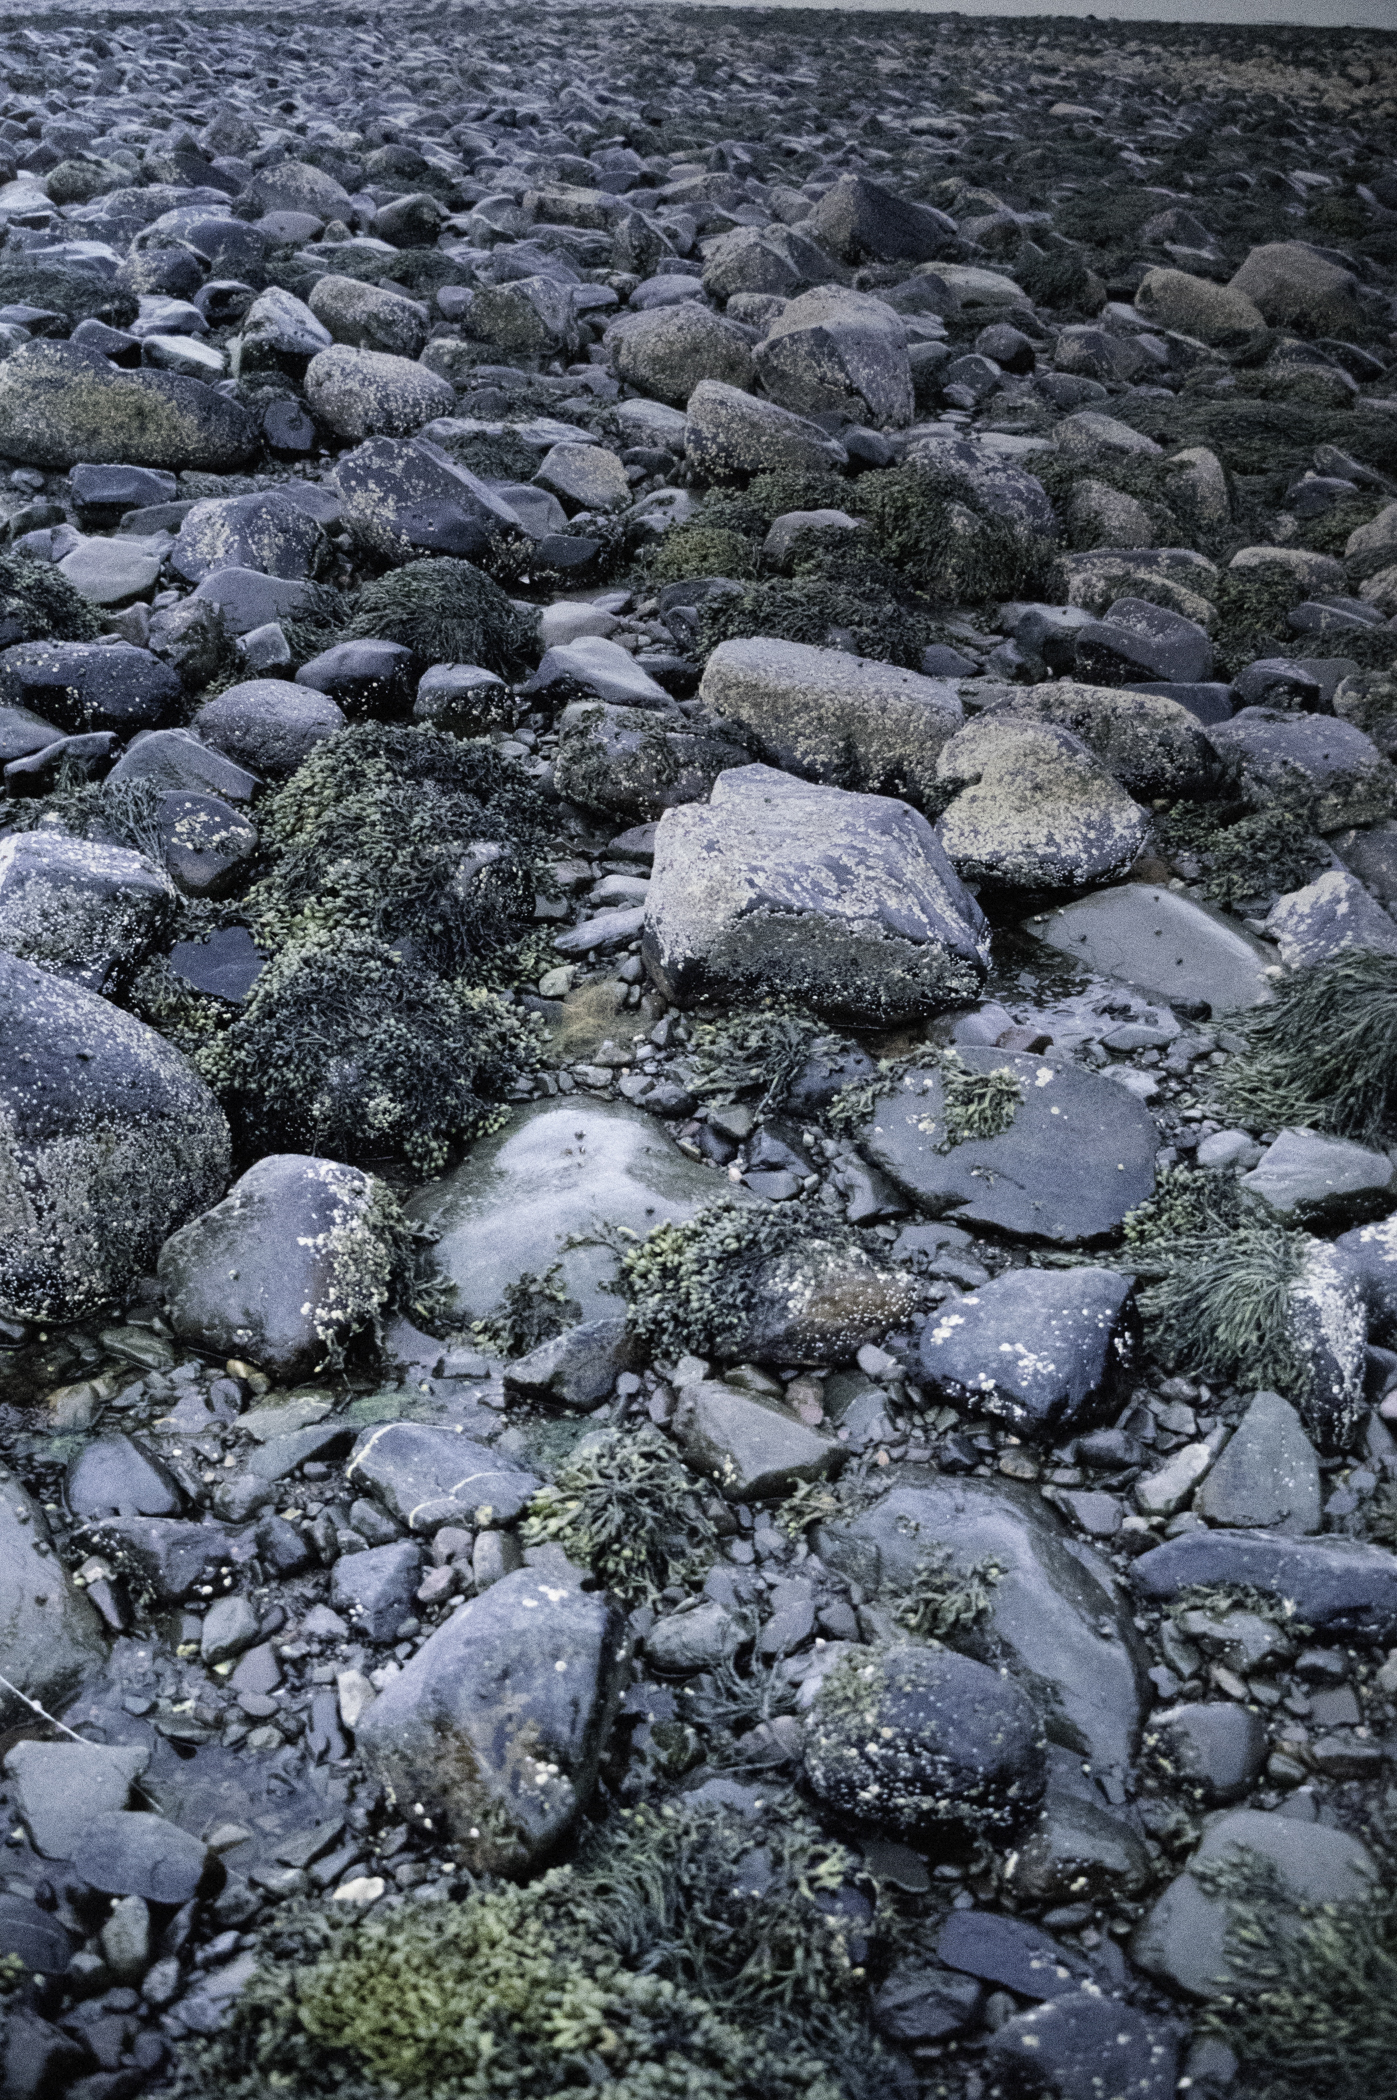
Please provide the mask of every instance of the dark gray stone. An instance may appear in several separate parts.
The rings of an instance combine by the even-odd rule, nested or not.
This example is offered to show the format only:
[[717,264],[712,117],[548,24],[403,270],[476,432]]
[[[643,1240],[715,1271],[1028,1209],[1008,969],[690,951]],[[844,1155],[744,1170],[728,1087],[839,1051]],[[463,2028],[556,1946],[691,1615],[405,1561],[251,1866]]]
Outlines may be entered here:
[[340,1557],[334,1567],[331,1592],[332,1604],[343,1612],[354,1629],[380,1645],[393,1641],[404,1618],[410,1615],[422,1570],[421,1549],[406,1541]]
[[1189,1587],[1218,1585],[1257,1589],[1278,1602],[1289,1600],[1297,1619],[1324,1637],[1348,1636],[1385,1645],[1397,1637],[1397,1557],[1382,1547],[1339,1536],[1297,1538],[1267,1531],[1197,1530],[1167,1541],[1134,1561],[1130,1576],[1140,1596],[1151,1602],[1167,1602]]
[[943,1969],[924,1967],[910,1962],[896,1968],[874,1994],[871,2014],[878,2031],[891,2041],[908,2044],[939,2042],[978,2023],[986,1994],[976,1979]]
[[172,1516],[182,1511],[183,1499],[175,1479],[161,1459],[133,1437],[118,1433],[88,1441],[69,1463],[65,1484],[65,1498],[72,1515],[84,1518],[112,1516]]
[[198,501],[182,522],[170,559],[174,569],[190,583],[198,584],[213,571],[226,567],[251,570],[289,580],[304,580],[322,568],[330,553],[321,528],[304,508],[273,487],[253,494]]
[[[562,713],[554,783],[566,798],[611,817],[645,822],[659,818],[666,810],[699,801],[709,793],[723,772],[745,765],[750,755],[740,743],[714,729],[693,725],[667,708],[617,705],[609,702],[575,701]],[[548,651],[549,657],[577,656],[578,649]],[[635,684],[633,670],[626,677]]]
[[1128,2005],[1095,1993],[1075,1992],[1010,2018],[989,2039],[987,2056],[994,2073],[1009,2085],[1024,2081],[1024,2089],[1051,2092],[1057,2100],[1100,2100],[1103,2093],[1129,2095],[1131,2100],[1172,2100],[1178,2077],[1182,2030]]
[[1378,1223],[1361,1226],[1341,1236],[1335,1246],[1353,1267],[1367,1309],[1369,1340],[1382,1347],[1397,1346],[1397,1215]]
[[185,728],[145,732],[135,737],[107,777],[111,783],[148,779],[171,791],[212,796],[239,807],[250,805],[261,783],[256,776],[201,741]]
[[358,1330],[378,1319],[395,1279],[399,1256],[390,1232],[397,1205],[374,1177],[341,1162],[296,1154],[273,1154],[255,1162],[217,1206],[194,1219],[163,1244],[157,1269],[175,1333],[214,1355],[245,1357],[281,1383],[292,1383],[316,1370]]
[[70,1319],[125,1290],[133,1277],[147,1270],[161,1241],[189,1214],[217,1196],[227,1180],[229,1127],[213,1096],[181,1053],[154,1031],[95,994],[0,952],[0,1311],[24,1319]]
[[1024,1997],[1041,2001],[1059,1998],[1077,1990],[1089,1967],[1080,1952],[1064,1948],[1045,1931],[1024,1919],[968,1910],[951,1913],[936,1940],[936,1957],[948,1966]]
[[[1327,1226],[1350,1225],[1390,1208],[1395,1167],[1386,1154],[1308,1129],[1285,1129],[1266,1150],[1256,1168],[1241,1178],[1241,1186],[1265,1201],[1287,1225]],[[1392,928],[1394,947],[1397,951],[1397,927]]]
[[0,700],[34,710],[69,734],[112,729],[125,736],[142,729],[157,727],[179,703],[183,689],[175,672],[147,650],[122,642],[111,644],[57,641],[19,643],[0,654]]
[[1192,683],[1209,681],[1213,667],[1213,650],[1206,631],[1193,620],[1142,599],[1126,597],[1112,603],[1105,619],[1078,630],[1075,640],[1076,669],[1081,677],[1108,685],[1128,684],[1142,675],[1151,679]]
[[3,703],[0,707],[0,766],[8,767],[12,763],[40,752],[62,740],[63,732],[38,714],[23,706]]
[[158,1814],[141,1811],[105,1811],[94,1816],[83,1832],[73,1856],[74,1873],[91,1887],[114,1896],[137,1895],[147,1901],[175,1908],[218,1891],[225,1877],[221,1862],[198,1838]]
[[1153,1868],[1144,1840],[1130,1821],[1106,1808],[1093,1784],[1077,1770],[1078,1792],[1058,1785],[1058,1766],[1067,1753],[1051,1750],[1049,1787],[1040,1820],[1021,1842],[1011,1878],[1011,1888],[1037,1902],[1107,1902],[1136,1894],[1149,1881]]
[[[16,1956],[26,1969],[42,1975],[60,1975],[68,1968],[73,1949],[69,1936],[57,1919],[26,1898],[12,1892],[0,1892],[0,1959]],[[8,2081],[10,2068],[7,2062],[5,2069]]]
[[842,1822],[914,1843],[971,1837],[1004,1841],[1029,1820],[1044,1791],[1045,1755],[1040,1719],[1031,1702],[1011,1679],[970,1658],[944,1650],[907,1644],[868,1652],[854,1650],[826,1675],[808,1710],[804,1752],[806,1778],[825,1807]]
[[684,1389],[672,1424],[689,1466],[711,1480],[726,1498],[736,1502],[765,1500],[785,1493],[798,1483],[816,1480],[830,1472],[843,1457],[838,1443],[826,1433],[802,1423],[776,1401],[749,1394],[713,1379]]
[[505,1390],[533,1400],[559,1402],[568,1406],[590,1409],[611,1392],[619,1372],[630,1368],[635,1358],[635,1345],[624,1316],[583,1323],[541,1344],[538,1348],[507,1366],[504,1375]]
[[1135,1353],[1130,1310],[1132,1279],[1109,1269],[1076,1269],[1066,1272],[1031,1270],[1012,1271],[943,1306],[927,1320],[920,1341],[921,1367],[936,1391],[947,1400],[1034,1430],[1062,1432],[1088,1427],[1117,1411]]
[[136,466],[80,463],[73,466],[68,477],[75,503],[81,511],[109,514],[113,520],[128,510],[155,505],[175,499],[178,484],[173,474]]
[[477,559],[496,535],[519,536],[519,524],[509,506],[466,468],[455,465],[439,447],[425,438],[406,442],[390,437],[373,437],[338,461],[335,477],[343,502],[345,524],[365,546],[385,560],[405,563],[420,555],[435,554]]
[[896,1090],[878,1102],[856,1139],[864,1155],[934,1217],[948,1213],[959,1223],[1005,1231],[1024,1238],[1070,1244],[1103,1236],[1152,1192],[1158,1135],[1146,1108],[1121,1086],[1073,1066],[967,1044],[955,1053],[974,1074],[1012,1073],[1022,1089],[1022,1101],[1005,1133],[991,1138],[969,1138],[943,1152],[935,1148],[946,1139],[943,1080],[938,1066],[904,1072]]
[[1239,764],[1242,792],[1253,808],[1288,807],[1303,815],[1316,830],[1326,833],[1387,818],[1397,800],[1397,777],[1374,743],[1353,724],[1331,716],[1301,714],[1262,707],[1246,707],[1209,733],[1218,751]]
[[201,737],[241,765],[271,779],[284,779],[326,738],[346,725],[345,715],[329,698],[284,680],[256,679],[234,685],[201,706],[191,725]]
[[176,1602],[206,1583],[213,1584],[238,1560],[250,1558],[255,1549],[252,1539],[235,1542],[234,1536],[219,1524],[190,1522],[174,1518],[137,1518],[92,1519],[88,1529],[96,1550],[112,1562],[117,1571],[132,1575],[136,1588],[146,1588],[161,1602]]
[[961,246],[954,219],[930,207],[910,202],[868,177],[848,173],[840,177],[822,196],[803,229],[821,242],[845,263],[906,261],[925,262]]
[[391,1513],[412,1532],[433,1533],[448,1523],[483,1529],[513,1523],[540,1487],[538,1478],[457,1432],[410,1422],[393,1422],[364,1432],[356,1445],[345,1477],[350,1486],[367,1486]]
[[265,964],[246,927],[234,925],[218,928],[205,940],[176,942],[167,957],[173,974],[202,994],[239,1002],[247,995]]
[[18,1811],[35,1849],[47,1859],[71,1860],[84,1830],[95,1814],[125,1810],[133,1787],[150,1762],[150,1751],[143,1745],[112,1745],[70,1741],[50,1742],[20,1742],[4,1759],[5,1776],[12,1786]]
[[422,1803],[436,1831],[445,1830],[472,1870],[518,1873],[547,1854],[569,1829],[591,1794],[602,1749],[629,1673],[624,1620],[611,1601],[523,1569],[504,1577],[456,1612],[435,1632],[362,1717],[356,1732],[359,1751],[404,1804]]
[[985,1560],[994,1560],[1001,1573],[988,1587],[988,1611],[968,1631],[963,1645],[980,1658],[1005,1664],[1037,1703],[1050,1739],[1075,1753],[1111,1784],[1117,1784],[1133,1758],[1147,1695],[1147,1657],[1108,1569],[1089,1547],[1072,1539],[1036,1491],[1005,1480],[983,1481],[943,1476],[924,1488],[895,1488],[850,1525],[824,1526],[816,1534],[820,1556],[873,1594],[881,1587],[892,1593],[910,1587],[920,1563],[944,1549],[955,1572],[966,1573]]
[[224,566],[212,570],[198,585],[189,604],[217,607],[228,633],[239,637],[261,626],[295,618],[313,597],[312,588],[305,582],[283,579],[248,568]]
[[297,671],[294,682],[329,695],[348,715],[374,713],[397,714],[411,693],[410,675],[415,661],[410,650],[397,643],[379,640],[360,640],[338,644],[313,658]]
[[1228,1699],[1212,1702],[1187,1704],[1156,1711],[1151,1718],[1144,1745],[1162,1761],[1170,1779],[1210,1805],[1239,1801],[1260,1774],[1268,1751],[1267,1729],[1259,1711]]
[[12,835],[0,842],[0,948],[95,992],[120,991],[170,923],[177,899],[163,872],[142,853],[72,837],[64,832],[40,831]]
[[237,890],[258,845],[258,832],[245,815],[215,795],[182,792],[165,795],[157,817],[167,876],[185,897],[215,899],[224,897]]

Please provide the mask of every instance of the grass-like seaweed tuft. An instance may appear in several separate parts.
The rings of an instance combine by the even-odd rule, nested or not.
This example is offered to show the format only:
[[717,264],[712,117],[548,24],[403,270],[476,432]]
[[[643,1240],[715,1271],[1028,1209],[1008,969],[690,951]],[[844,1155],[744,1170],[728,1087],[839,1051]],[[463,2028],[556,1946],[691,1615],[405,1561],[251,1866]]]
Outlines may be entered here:
[[1228,1067],[1221,1091],[1230,1113],[1263,1126],[1302,1125],[1370,1142],[1389,1130],[1397,1104],[1397,958],[1373,951],[1349,950],[1279,980],[1275,1002],[1256,1009],[1235,1024],[1247,1047]]
[[517,610],[500,586],[469,562],[445,557],[414,561],[362,586],[342,636],[346,639],[382,639],[407,647],[424,666],[440,663],[475,664],[507,678],[519,674],[538,658],[536,622]]
[[0,553],[0,648],[35,640],[93,641],[101,631],[102,623],[94,607],[74,589],[56,567],[15,552]]

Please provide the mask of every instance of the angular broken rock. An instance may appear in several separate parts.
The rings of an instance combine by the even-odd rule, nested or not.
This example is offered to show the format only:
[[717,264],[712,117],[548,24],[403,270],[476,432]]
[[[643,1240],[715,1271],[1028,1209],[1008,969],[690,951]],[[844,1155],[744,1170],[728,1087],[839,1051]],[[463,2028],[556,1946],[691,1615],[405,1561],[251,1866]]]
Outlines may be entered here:
[[1089,1427],[1115,1411],[1135,1353],[1130,1317],[1131,1279],[1108,1268],[1065,1271],[1014,1270],[937,1309],[924,1327],[920,1345],[922,1368],[936,1391],[952,1402],[1036,1431],[1068,1432]]
[[985,714],[952,737],[937,756],[937,780],[952,798],[937,826],[938,837],[953,865],[968,879],[1007,889],[1047,890],[1079,887],[1119,879],[1134,862],[1148,834],[1148,817],[1080,738],[1056,723],[1034,721],[1015,711],[996,710]]
[[412,1532],[432,1533],[449,1523],[469,1527],[511,1524],[536,1493],[541,1482],[529,1471],[503,1464],[493,1452],[458,1433],[413,1422],[393,1422],[366,1431],[355,1446],[346,1474],[347,1484],[359,1491],[366,1487]]
[[988,962],[988,931],[980,909],[952,869],[925,819],[898,801],[801,783],[765,765],[725,772],[707,803],[668,811],[659,824],[643,948],[652,979],[677,1004],[702,996],[786,992],[823,1011],[887,1026],[973,994]]
[[434,1832],[445,1831],[473,1871],[522,1874],[560,1842],[591,1794],[607,1733],[630,1671],[624,1617],[605,1595],[589,1594],[523,1569],[504,1577],[452,1615],[385,1686],[357,1725],[358,1751],[390,1788],[404,1815],[427,1817]]
[[834,1438],[799,1421],[775,1401],[743,1392],[718,1381],[706,1381],[684,1390],[672,1426],[690,1467],[711,1479],[726,1499],[736,1502],[768,1499],[788,1492],[795,1485],[824,1477],[844,1455]]

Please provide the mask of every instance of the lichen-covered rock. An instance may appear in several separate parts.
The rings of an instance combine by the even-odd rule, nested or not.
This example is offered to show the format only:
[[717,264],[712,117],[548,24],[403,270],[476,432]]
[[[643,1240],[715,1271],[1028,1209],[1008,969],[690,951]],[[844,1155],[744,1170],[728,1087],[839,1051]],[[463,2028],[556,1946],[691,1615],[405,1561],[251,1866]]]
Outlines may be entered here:
[[1115,1411],[1135,1354],[1128,1311],[1132,1279],[1105,1268],[1082,1268],[1065,1273],[1025,1270],[1008,1272],[936,1311],[925,1324],[920,1347],[922,1366],[936,1391],[951,1401],[1032,1430],[1068,1431],[1086,1427]]
[[68,1321],[117,1294],[151,1265],[161,1242],[192,1213],[218,1198],[226,1184],[229,1155],[228,1124],[209,1091],[180,1052],[153,1031],[95,994],[0,953],[0,1309],[10,1318]]
[[130,976],[171,921],[176,899],[167,877],[147,856],[124,848],[92,843],[59,833],[39,831],[13,835],[0,841],[0,948],[99,993],[112,987],[113,980]]
[[340,459],[335,470],[347,528],[372,552],[389,561],[407,563],[418,555],[444,555],[474,559],[483,553],[494,536],[519,536],[520,523],[508,505],[466,468],[454,464],[440,448],[425,438],[408,443],[375,437]]
[[651,974],[669,997],[681,1002],[713,990],[734,995],[786,991],[821,1010],[888,1024],[972,994],[987,965],[988,937],[983,915],[948,864],[927,821],[902,803],[801,783],[766,766],[747,766],[721,776],[708,803],[671,810],[661,821],[647,906],[644,952]]
[[1268,243],[1252,249],[1226,289],[1249,300],[1267,323],[1276,328],[1299,328],[1302,332],[1342,337],[1363,326],[1356,275],[1346,265],[1301,240]]
[[807,222],[807,229],[847,265],[868,261],[921,263],[959,245],[956,223],[944,213],[909,201],[868,177],[849,173],[835,181],[818,201]]
[[1231,285],[1221,285],[1179,269],[1159,267],[1147,271],[1134,295],[1136,308],[1146,320],[1203,343],[1225,346],[1239,344],[1265,328],[1265,318],[1248,292],[1248,287],[1234,278]]
[[1062,726],[999,710],[973,721],[945,744],[937,758],[937,780],[953,795],[937,826],[938,839],[951,862],[963,877],[1002,889],[1051,890],[1113,881],[1129,870],[1149,833],[1148,817],[1080,738]]
[[181,1338],[218,1356],[236,1356],[250,1361],[279,1382],[294,1382],[335,1359],[355,1332],[378,1323],[394,1287],[404,1281],[404,1229],[395,1198],[376,1178],[342,1162],[296,1154],[271,1154],[257,1161],[218,1204],[172,1234],[159,1251],[158,1272],[172,1326]]
[[605,341],[618,377],[661,401],[684,406],[701,382],[719,382],[730,388],[748,390],[755,381],[756,369],[751,346],[740,326],[688,300],[681,305],[623,317],[608,328]]
[[941,1649],[907,1645],[851,1654],[826,1675],[812,1703],[806,1725],[805,1768],[810,1784],[825,1806],[843,1823],[913,1843],[971,1838],[1008,1839],[1030,1819],[1044,1791],[1045,1746],[1041,1723],[1030,1701],[1012,1679],[970,1658]]
[[[737,742],[670,710],[575,700],[562,713],[554,781],[560,793],[583,806],[637,822],[655,821],[668,809],[692,804],[710,792],[723,771],[747,765],[750,754]],[[553,657],[575,653],[550,650]]]
[[318,353],[306,369],[305,394],[312,411],[339,436],[355,444],[373,436],[410,436],[432,419],[452,413],[456,394],[450,383],[411,359],[339,344]]
[[605,1595],[588,1594],[525,1569],[506,1576],[452,1615],[385,1686],[358,1726],[358,1748],[410,1817],[429,1817],[433,1830],[445,1829],[472,1871],[522,1874],[556,1846],[588,1802],[610,1724],[629,1676],[629,1649],[622,1614]]
[[722,642],[709,657],[699,695],[720,716],[759,737],[772,764],[799,777],[858,791],[901,796],[915,803],[925,803],[935,787],[935,759],[942,745],[963,724],[963,710],[955,686],[892,665],[852,656],[846,652],[762,637]]
[[0,702],[32,708],[69,735],[110,728],[125,737],[167,721],[183,695],[179,676],[150,651],[122,642],[112,645],[83,641],[52,640],[17,643],[0,654]]
[[257,430],[246,410],[201,381],[162,371],[121,369],[96,352],[74,343],[35,339],[0,364],[0,425],[8,457],[36,467],[65,470],[81,462],[228,472],[240,467],[257,450]]
[[427,307],[385,286],[368,284],[357,279],[331,273],[319,279],[310,292],[308,308],[337,342],[416,360],[423,348],[432,322]]
[[813,422],[718,379],[704,377],[687,397],[686,453],[691,464],[706,480],[723,481],[739,476],[782,471],[816,472],[842,468],[847,462],[846,450]]
[[184,518],[171,555],[172,566],[188,581],[197,584],[216,570],[230,568],[258,572],[286,580],[302,580],[323,567],[329,551],[321,528],[301,505],[274,487],[255,494],[197,502]]
[[1084,684],[1073,679],[1059,678],[1048,683],[1018,691],[982,712],[990,720],[1009,714],[1054,723],[1072,732],[1101,762],[1136,802],[1204,796],[1216,789],[1223,768],[1197,717],[1178,703],[1160,695]]

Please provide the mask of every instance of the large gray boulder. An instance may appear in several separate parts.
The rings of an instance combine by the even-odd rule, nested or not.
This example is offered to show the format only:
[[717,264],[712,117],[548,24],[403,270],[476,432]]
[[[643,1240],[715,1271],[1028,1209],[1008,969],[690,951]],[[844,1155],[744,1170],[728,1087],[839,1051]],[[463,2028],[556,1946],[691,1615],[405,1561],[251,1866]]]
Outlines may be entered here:
[[1364,324],[1356,274],[1336,258],[1303,241],[1281,241],[1254,247],[1230,281],[1229,290],[1249,300],[1270,326],[1333,337],[1349,335]]
[[1286,808],[1320,833],[1373,823],[1389,815],[1397,801],[1397,776],[1375,745],[1356,725],[1332,716],[1289,712],[1250,706],[1208,731],[1215,748],[1239,767],[1242,793],[1253,809]]
[[333,1360],[353,1333],[378,1321],[401,1267],[397,1200],[374,1177],[338,1161],[295,1154],[273,1154],[256,1161],[218,1204],[175,1232],[161,1247],[157,1268],[171,1324],[180,1338],[214,1355],[247,1359],[280,1383],[293,1383]]
[[[97,1614],[83,1593],[70,1583],[62,1564],[52,1552],[45,1513],[16,1480],[8,1479],[0,1503],[0,1673],[10,1684],[0,1683],[0,1724],[7,1729],[34,1719],[26,1700],[36,1700],[50,1712],[64,1708],[86,1678],[105,1667],[106,1651]],[[7,1208],[0,1195],[0,1210]]]
[[841,468],[848,462],[844,448],[809,420],[715,378],[702,378],[687,400],[686,454],[701,477],[719,482],[737,476],[786,470],[815,472]]
[[35,338],[0,364],[0,427],[9,459],[40,468],[65,470],[81,462],[223,472],[235,471],[258,449],[257,428],[244,408],[201,381],[154,369],[126,370],[78,344]]
[[802,778],[858,791],[898,796],[923,804],[935,789],[935,756],[965,720],[960,700],[953,684],[841,651],[763,637],[722,642],[708,658],[699,695],[718,715],[755,735],[773,765]]
[[783,406],[804,416],[841,410],[876,426],[904,426],[912,420],[914,401],[905,323],[888,305],[873,296],[825,284],[791,300],[770,326],[756,353],[758,370],[768,395]]
[[720,382],[732,388],[747,389],[754,385],[756,370],[751,344],[741,328],[694,301],[687,301],[679,305],[621,317],[608,328],[604,341],[618,377],[649,395],[678,407],[684,405],[701,381]]
[[506,1576],[455,1612],[383,1689],[358,1726],[358,1751],[411,1814],[426,1814],[435,1832],[444,1829],[472,1871],[522,1875],[558,1845],[590,1798],[606,1736],[630,1673],[624,1617],[611,1601],[525,1569]]
[[1066,728],[1002,709],[975,719],[944,745],[937,759],[937,780],[953,795],[936,828],[941,844],[959,874],[998,889],[1046,890],[1078,888],[1119,879],[1133,864],[1149,833],[1149,818],[1083,741]]
[[518,536],[522,528],[512,509],[469,470],[456,464],[435,444],[425,438],[406,443],[384,437],[371,439],[337,461],[336,480],[342,498],[345,525],[370,551],[391,562],[404,563],[422,554],[477,558],[497,535]]
[[169,1231],[220,1195],[227,1181],[230,1142],[227,1122],[209,1090],[180,1052],[155,1032],[97,995],[27,963],[0,953],[0,1311],[12,1319],[70,1320],[121,1292],[150,1265]]
[[133,973],[172,920],[176,899],[166,875],[145,855],[120,847],[97,844],[61,833],[41,830],[0,839],[0,948],[98,993]]
[[954,1051],[963,1072],[1018,1089],[997,1135],[962,1135],[949,1118],[945,1069],[938,1065],[909,1069],[873,1107],[854,1135],[866,1158],[894,1180],[925,1212],[1028,1239],[1070,1244],[1095,1239],[1117,1228],[1126,1213],[1152,1194],[1158,1137],[1152,1117],[1128,1089],[1069,1063],[967,1043]]
[[1026,922],[1026,930],[1086,968],[1121,980],[1149,994],[1170,1000],[1207,1001],[1215,1017],[1268,1003],[1274,996],[1268,970],[1273,967],[1273,952],[1230,917],[1191,898],[1151,884],[1131,883],[1113,887],[1038,915]]
[[462,1164],[409,1200],[408,1214],[440,1235],[433,1254],[442,1273],[456,1283],[462,1319],[481,1318],[495,1309],[506,1288],[525,1278],[537,1281],[556,1268],[556,1280],[586,1319],[615,1317],[619,1299],[608,1287],[619,1275],[614,1229],[622,1228],[640,1238],[662,1222],[685,1222],[729,1186],[711,1170],[684,1157],[655,1118],[628,1104],[575,1097],[566,1106],[546,1101],[516,1112],[501,1134],[478,1141]]
[[305,395],[311,410],[339,436],[354,443],[377,435],[407,437],[435,418],[449,415],[455,407],[455,391],[449,382],[410,359],[338,344],[317,354],[306,369]]
[[787,992],[820,1010],[887,1026],[973,994],[988,964],[988,931],[979,907],[954,873],[925,818],[898,801],[802,783],[767,766],[747,766],[722,774],[708,802],[668,811],[660,823],[646,912],[644,954],[654,981],[678,1004],[710,993],[735,997]]
[[706,252],[702,288],[713,298],[724,302],[740,292],[789,298],[806,286],[843,274],[831,261],[829,254],[803,231],[782,224],[770,224],[761,228],[738,226],[716,238]]
[[1148,1692],[1146,1655],[1108,1566],[1070,1536],[1036,1491],[1014,1483],[942,1477],[923,1488],[895,1488],[850,1524],[822,1526],[815,1536],[822,1559],[889,1603],[913,1585],[921,1565],[945,1550],[952,1571],[964,1576],[989,1559],[999,1573],[985,1584],[987,1607],[982,1617],[956,1636],[957,1645],[983,1661],[1003,1663],[1036,1704],[1049,1738],[1086,1760],[1100,1779],[1117,1788],[1133,1759]]

